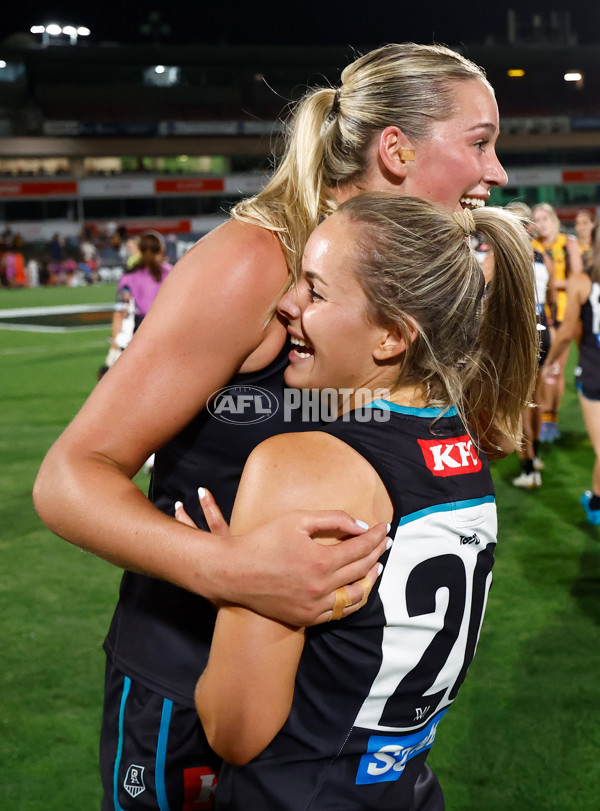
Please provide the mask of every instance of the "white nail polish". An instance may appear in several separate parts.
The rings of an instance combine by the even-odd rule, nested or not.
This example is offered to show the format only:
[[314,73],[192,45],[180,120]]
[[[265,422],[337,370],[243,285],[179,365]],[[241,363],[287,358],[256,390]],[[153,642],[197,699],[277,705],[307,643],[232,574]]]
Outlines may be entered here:
[[391,547],[393,543],[393,539],[388,537],[387,539],[386,546],[386,550],[389,550]]
[[177,501],[176,503],[175,501],[175,511],[177,511],[181,506],[182,508],[183,504],[181,501]]
[[198,497],[201,499],[205,497],[206,496],[206,492],[205,488],[201,487],[199,487],[197,493],[198,491]]
[[386,526],[387,528],[387,532],[389,533],[391,529],[391,525],[389,522]]
[[378,578],[381,574],[383,570],[383,564],[379,563],[378,562],[377,573]]

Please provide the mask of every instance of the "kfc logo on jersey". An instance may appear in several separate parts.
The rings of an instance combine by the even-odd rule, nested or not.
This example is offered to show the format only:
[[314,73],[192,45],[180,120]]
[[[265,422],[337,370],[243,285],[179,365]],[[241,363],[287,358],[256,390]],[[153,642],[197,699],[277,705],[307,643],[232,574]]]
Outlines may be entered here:
[[427,467],[434,475],[444,477],[475,472],[481,470],[482,464],[473,446],[472,441],[468,435],[443,439],[424,440],[418,439]]
[[214,808],[216,787],[217,787],[217,776],[213,770],[209,767],[196,767],[184,769],[184,801],[182,807],[182,811],[209,811]]

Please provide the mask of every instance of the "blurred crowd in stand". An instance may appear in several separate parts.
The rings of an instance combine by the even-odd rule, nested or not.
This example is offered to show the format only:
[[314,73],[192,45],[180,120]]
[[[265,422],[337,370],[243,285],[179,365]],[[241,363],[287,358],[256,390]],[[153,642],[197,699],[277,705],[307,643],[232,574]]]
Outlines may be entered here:
[[[77,238],[64,236],[57,231],[49,241],[26,242],[21,234],[6,228],[0,236],[0,288],[16,288],[59,285],[76,286],[118,280],[139,254],[139,237],[129,234],[124,227],[115,228],[113,232],[99,231],[92,227],[84,227]],[[194,242],[182,242],[172,237],[166,237],[166,255],[172,263]]]

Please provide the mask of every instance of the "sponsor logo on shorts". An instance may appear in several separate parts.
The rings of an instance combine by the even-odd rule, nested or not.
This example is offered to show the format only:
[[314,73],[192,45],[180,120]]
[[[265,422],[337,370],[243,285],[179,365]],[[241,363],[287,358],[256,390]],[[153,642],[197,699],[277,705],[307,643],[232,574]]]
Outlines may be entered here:
[[476,472],[481,469],[482,463],[473,447],[472,440],[467,434],[463,436],[444,439],[424,440],[418,439],[427,467],[436,476],[446,477]]
[[357,785],[396,781],[400,778],[409,760],[424,751],[430,749],[434,742],[438,724],[447,710],[447,707],[428,723],[426,727],[415,733],[404,736],[390,736],[374,735],[370,737],[367,746],[367,752],[361,757],[355,781]]
[[145,767],[134,764],[131,764],[128,768],[123,785],[124,789],[130,794],[130,796],[135,798],[145,790],[145,786],[143,776]]
[[475,532],[473,535],[467,536],[460,536],[460,541],[461,545],[471,544],[480,545],[480,538]]
[[213,769],[209,767],[194,767],[184,769],[184,799],[182,807],[182,811],[210,811],[214,808],[216,787],[217,787],[217,776]]

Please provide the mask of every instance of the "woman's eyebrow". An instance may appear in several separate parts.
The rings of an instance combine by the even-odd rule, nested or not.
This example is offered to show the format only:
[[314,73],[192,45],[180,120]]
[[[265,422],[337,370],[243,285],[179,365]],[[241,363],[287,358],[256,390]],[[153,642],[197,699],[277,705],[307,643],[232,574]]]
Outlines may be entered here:
[[496,127],[494,123],[488,122],[482,122],[470,127],[467,131],[469,132],[480,129],[486,129],[492,132],[496,132]]
[[327,287],[327,282],[317,273],[313,271],[307,270],[303,272],[305,278],[311,281],[318,281]]

